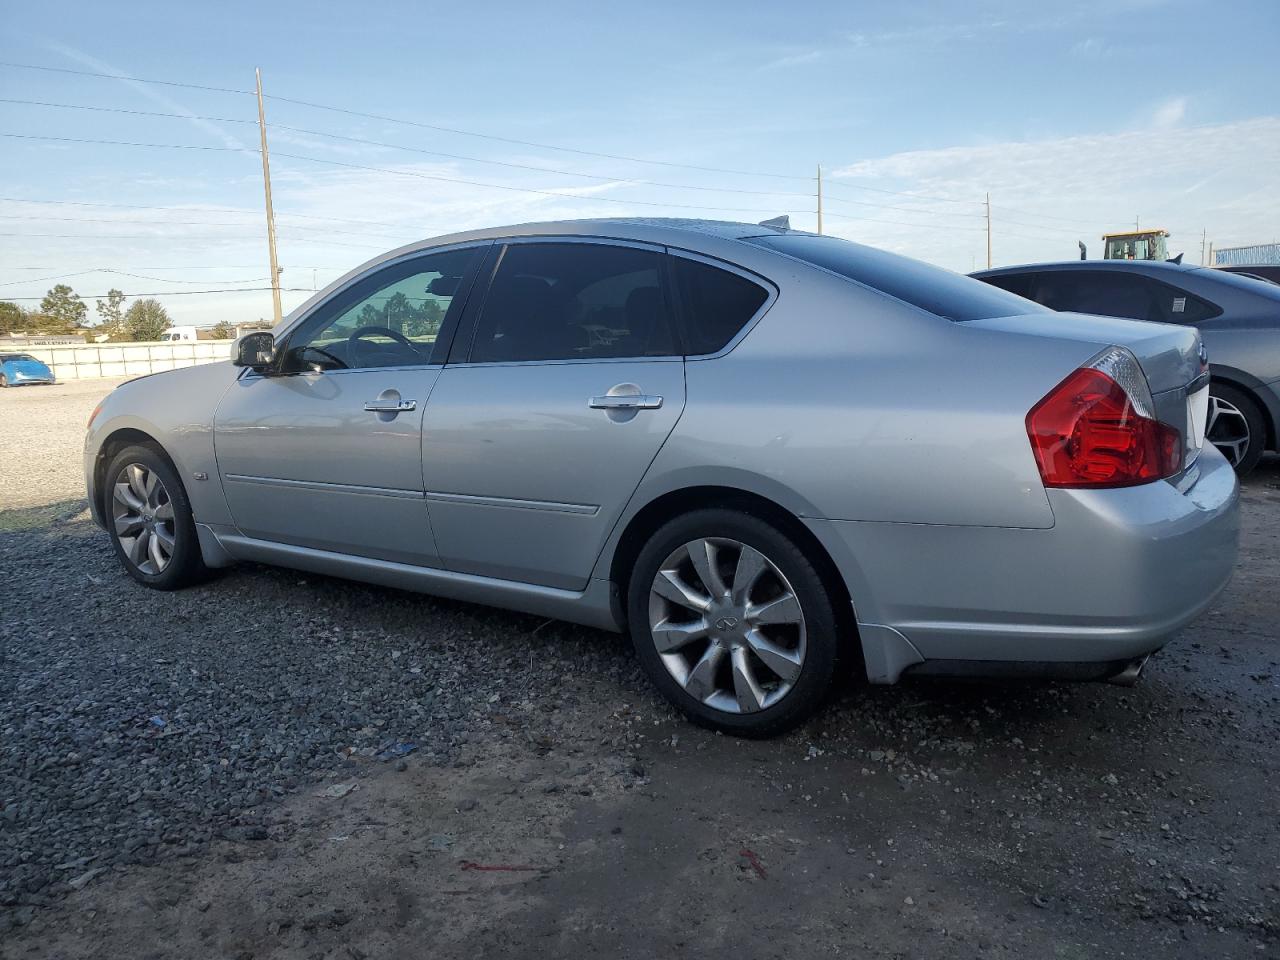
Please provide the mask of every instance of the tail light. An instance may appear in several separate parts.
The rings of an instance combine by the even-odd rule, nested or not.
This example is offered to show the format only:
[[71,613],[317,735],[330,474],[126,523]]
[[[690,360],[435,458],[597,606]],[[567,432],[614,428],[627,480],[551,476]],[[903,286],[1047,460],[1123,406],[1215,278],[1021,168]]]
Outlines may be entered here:
[[1171,476],[1181,470],[1183,455],[1181,431],[1156,419],[1149,387],[1137,361],[1129,351],[1117,347],[1109,349],[1062,381],[1026,415],[1026,428],[1045,487],[1096,488],[1132,486]]

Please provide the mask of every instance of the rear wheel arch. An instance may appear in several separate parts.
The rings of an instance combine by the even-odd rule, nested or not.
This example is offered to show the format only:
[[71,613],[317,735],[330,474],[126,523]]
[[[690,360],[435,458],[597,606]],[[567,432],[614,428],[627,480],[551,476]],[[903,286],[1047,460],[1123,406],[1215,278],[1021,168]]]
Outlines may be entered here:
[[1234,369],[1224,369],[1211,366],[1211,391],[1213,385],[1224,386],[1240,392],[1255,405],[1261,417],[1265,430],[1265,450],[1280,451],[1280,423],[1276,422],[1279,415],[1259,392],[1258,388],[1262,384],[1247,375],[1240,375]]
[[[847,652],[858,659],[857,669],[861,669],[861,650],[852,600],[846,583],[831,555],[809,528],[791,511],[768,497],[739,488],[714,485],[705,485],[678,489],[656,497],[631,517],[618,540],[610,562],[610,578],[620,598],[627,597],[630,578],[635,562],[644,546],[657,531],[676,517],[704,508],[721,508],[738,510],[770,524],[792,539],[814,566],[833,602],[837,628]],[[625,625],[625,598],[619,612]]]

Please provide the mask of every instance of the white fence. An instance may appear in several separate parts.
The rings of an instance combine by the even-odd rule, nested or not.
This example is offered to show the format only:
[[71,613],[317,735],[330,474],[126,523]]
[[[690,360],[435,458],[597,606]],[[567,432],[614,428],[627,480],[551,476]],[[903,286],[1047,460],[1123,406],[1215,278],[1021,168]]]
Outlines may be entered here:
[[232,340],[204,340],[167,343],[155,342],[79,345],[50,345],[13,348],[35,357],[49,365],[57,379],[63,380],[134,376],[229,359]]

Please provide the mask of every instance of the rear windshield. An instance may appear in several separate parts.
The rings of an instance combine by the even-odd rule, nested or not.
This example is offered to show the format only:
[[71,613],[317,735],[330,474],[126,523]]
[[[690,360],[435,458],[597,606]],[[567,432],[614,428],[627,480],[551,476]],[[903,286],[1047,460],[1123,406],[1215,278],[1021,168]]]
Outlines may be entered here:
[[1261,276],[1238,273],[1226,270],[1202,268],[1197,271],[1197,276],[1212,278],[1213,281],[1234,289],[1275,300],[1280,300],[1280,285]]
[[26,361],[37,362],[34,357],[26,354],[0,354],[0,361],[8,362],[9,361]]
[[783,234],[749,238],[748,242],[783,253],[825,269],[949,320],[962,321],[1044,312],[1045,307],[966,276],[912,259],[836,238],[801,234]]

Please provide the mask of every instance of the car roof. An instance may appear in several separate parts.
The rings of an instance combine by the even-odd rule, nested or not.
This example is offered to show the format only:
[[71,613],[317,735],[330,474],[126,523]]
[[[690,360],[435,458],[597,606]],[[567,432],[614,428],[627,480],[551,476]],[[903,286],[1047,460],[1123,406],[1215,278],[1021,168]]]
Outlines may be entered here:
[[977,271],[970,275],[976,278],[1051,270],[1055,271],[1086,270],[1108,270],[1120,272],[1136,272],[1156,276],[1185,275],[1189,273],[1205,271],[1209,269],[1197,265],[1179,264],[1166,261],[1122,260],[1075,260],[1014,265]]
[[661,243],[696,243],[700,240],[738,240],[764,235],[803,232],[742,222],[696,219],[648,217],[614,217],[522,223],[461,232],[428,239],[410,246],[430,247],[479,240],[537,236],[593,236]]

